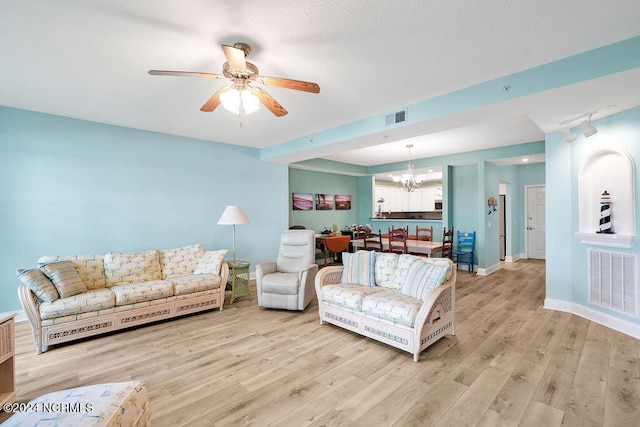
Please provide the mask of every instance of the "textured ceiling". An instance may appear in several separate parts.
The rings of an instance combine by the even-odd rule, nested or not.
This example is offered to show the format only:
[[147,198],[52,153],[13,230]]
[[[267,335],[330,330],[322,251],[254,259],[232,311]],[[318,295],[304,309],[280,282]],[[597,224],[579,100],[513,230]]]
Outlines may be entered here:
[[[299,1],[111,0],[2,0],[0,18],[0,105],[117,125],[238,145],[262,148],[362,119],[639,35],[640,7],[638,0],[563,0],[524,0],[467,2],[444,0],[395,2],[343,0]],[[457,126],[449,124],[411,137],[452,141],[439,150],[452,152],[538,140],[569,113],[585,111],[584,90],[576,86],[517,100],[522,116],[502,115],[506,107],[499,105],[466,114]],[[150,68],[221,73],[224,56],[219,45],[243,41],[253,48],[248,60],[259,67],[261,74],[317,82],[322,88],[318,95],[272,87],[263,87],[290,112],[286,117],[277,118],[264,108],[246,118],[241,129],[238,117],[222,109],[207,114],[199,111],[200,106],[227,81],[176,77],[153,77],[146,74]],[[406,157],[403,140],[386,147],[378,142],[371,148],[352,149],[347,143],[341,152],[327,153],[327,158],[367,165],[397,161]],[[623,109],[639,105],[638,95],[611,77],[603,83],[587,82],[603,93],[621,87],[613,101]],[[637,72],[623,74],[624,84],[640,84]],[[586,104],[601,105],[598,96],[589,94]],[[416,156],[443,154],[417,151]]]

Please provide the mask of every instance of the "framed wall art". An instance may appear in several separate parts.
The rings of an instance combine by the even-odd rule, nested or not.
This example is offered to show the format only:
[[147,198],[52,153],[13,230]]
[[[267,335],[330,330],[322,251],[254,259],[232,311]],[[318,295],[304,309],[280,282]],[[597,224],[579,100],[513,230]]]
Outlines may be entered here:
[[336,210],[350,210],[351,208],[351,196],[349,195],[335,195],[335,202]]
[[292,202],[293,210],[301,210],[306,211],[313,210],[313,193],[307,193],[293,192],[292,195]]
[[316,194],[316,210],[333,210],[334,203],[334,199],[333,195],[329,194]]

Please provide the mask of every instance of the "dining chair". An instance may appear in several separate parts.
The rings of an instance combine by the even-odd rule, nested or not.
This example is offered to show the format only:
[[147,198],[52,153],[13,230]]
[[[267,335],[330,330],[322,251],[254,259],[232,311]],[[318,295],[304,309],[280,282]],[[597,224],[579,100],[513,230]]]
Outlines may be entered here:
[[453,260],[457,265],[461,263],[466,263],[470,274],[473,270],[474,254],[475,238],[476,232],[465,232],[457,231],[457,240],[455,249],[452,252]]
[[426,227],[421,228],[418,226],[416,226],[416,233],[415,238],[416,240],[427,241],[433,241],[433,227],[426,228]]
[[408,236],[407,229],[402,228],[398,229],[391,228],[388,232],[389,248],[388,252],[400,254],[404,254],[408,253],[407,244],[407,240]]
[[[408,236],[409,239],[420,241],[433,241],[433,227],[425,228],[427,227],[421,228],[416,225],[416,234]],[[429,254],[414,252],[409,251],[408,253],[412,255],[429,257]]]
[[364,239],[364,250],[371,250],[381,252],[383,251],[382,237],[380,231],[377,233],[369,233]]
[[[363,245],[367,237],[370,233],[370,230],[362,228],[356,229],[358,230],[353,231],[353,240],[359,240],[363,241]],[[353,252],[355,252],[356,248],[352,247]]]
[[452,258],[453,239],[454,235],[454,226],[448,231],[445,226],[443,230],[442,250],[441,254],[442,258]]

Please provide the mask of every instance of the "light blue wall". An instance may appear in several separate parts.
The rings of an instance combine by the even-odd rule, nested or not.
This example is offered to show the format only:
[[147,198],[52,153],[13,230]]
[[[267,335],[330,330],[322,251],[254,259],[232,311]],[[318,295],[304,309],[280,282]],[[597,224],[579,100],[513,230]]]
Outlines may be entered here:
[[[358,212],[358,192],[359,178],[350,176],[291,168],[289,172],[289,225],[302,225],[319,233],[326,227],[331,229],[333,224],[337,225],[340,230],[357,222]],[[293,210],[291,196],[292,192],[298,192],[318,194],[330,194],[334,196],[338,194],[351,195],[352,210],[317,210],[305,211]]]
[[[582,244],[575,235],[579,226],[578,197],[578,171],[588,155],[598,148],[611,147],[624,149],[631,155],[637,168],[640,158],[640,108],[636,108],[593,122],[600,132],[588,139],[581,136],[570,144],[564,142],[559,132],[546,135],[547,163],[546,168],[547,196],[546,213],[547,221],[546,238],[548,243],[547,250],[546,294],[547,298],[578,304],[640,325],[638,320],[587,303],[587,250],[590,246]],[[640,178],[636,169],[635,183],[636,201],[636,230],[640,230],[640,220],[637,216],[640,187]],[[601,249],[635,253],[640,252],[640,243],[637,237],[631,249],[621,249],[597,247]]]
[[277,253],[280,230],[288,228],[288,166],[259,161],[257,150],[136,130],[0,107],[0,312],[18,309],[16,268],[36,268],[36,259],[46,254],[79,254],[171,248],[201,242],[207,249],[232,248],[232,227],[216,224],[225,207],[231,204],[240,204],[251,224],[237,226],[237,255],[253,263],[273,259]]
[[[448,205],[452,213],[452,222],[448,225],[454,227],[454,232],[462,231],[467,232],[476,231],[476,235],[479,235],[478,214],[480,199],[478,192],[478,164],[451,167],[451,173],[452,189],[450,197],[451,201]],[[476,250],[474,263],[477,264],[478,254],[479,252]],[[479,247],[476,241],[476,249]]]

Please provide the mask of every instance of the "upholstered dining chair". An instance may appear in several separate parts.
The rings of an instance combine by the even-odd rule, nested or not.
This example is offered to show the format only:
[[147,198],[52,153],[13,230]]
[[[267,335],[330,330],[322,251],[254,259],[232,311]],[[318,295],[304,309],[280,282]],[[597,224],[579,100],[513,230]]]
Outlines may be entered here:
[[256,264],[256,283],[259,307],[292,310],[304,310],[315,296],[314,280],[319,267],[315,262],[315,232],[311,230],[288,230],[281,233],[280,245],[276,261]]
[[453,241],[454,231],[454,226],[448,231],[445,226],[443,231],[442,250],[441,254],[442,258],[452,258]]

